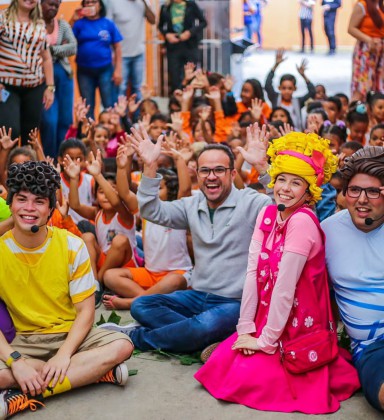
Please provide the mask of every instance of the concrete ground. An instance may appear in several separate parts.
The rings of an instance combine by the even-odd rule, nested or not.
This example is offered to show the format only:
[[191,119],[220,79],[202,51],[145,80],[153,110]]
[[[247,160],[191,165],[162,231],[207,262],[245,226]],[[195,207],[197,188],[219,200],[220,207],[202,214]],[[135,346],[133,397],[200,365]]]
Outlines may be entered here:
[[[46,408],[42,409],[37,412],[26,412],[19,415],[19,419],[32,420],[81,420],[85,419],[100,420],[110,419],[117,420],[135,419],[142,420],[247,420],[254,418],[266,420],[326,419],[335,420],[380,420],[384,417],[371,408],[360,392],[344,403],[343,402],[340,410],[332,415],[316,416],[311,416],[295,413],[287,414],[257,411],[243,406],[216,400],[192,377],[199,368],[199,363],[188,366],[181,365],[177,359],[166,359],[150,353],[142,353],[131,358],[127,363],[129,370],[138,370],[137,375],[129,377],[128,384],[123,388],[108,384],[97,384],[72,391],[68,394],[59,395],[46,400]],[[121,310],[119,314],[122,318],[121,325],[130,319],[129,313]],[[109,312],[99,309],[96,316],[96,322],[100,319],[101,312],[108,319]]]

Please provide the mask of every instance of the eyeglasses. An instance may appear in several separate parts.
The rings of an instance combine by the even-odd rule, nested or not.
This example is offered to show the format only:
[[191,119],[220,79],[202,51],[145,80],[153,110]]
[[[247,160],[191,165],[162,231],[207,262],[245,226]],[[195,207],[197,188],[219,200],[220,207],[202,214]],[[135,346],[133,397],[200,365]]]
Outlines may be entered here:
[[220,166],[213,168],[202,167],[197,170],[198,175],[202,178],[207,178],[211,173],[211,172],[217,177],[223,177],[226,173],[227,170],[231,170],[234,169],[230,167],[228,168]]
[[352,186],[347,188],[347,195],[352,198],[359,198],[363,190],[365,193],[367,198],[372,199],[378,199],[381,195],[381,190],[378,188],[370,187],[368,188],[364,188],[356,186]]

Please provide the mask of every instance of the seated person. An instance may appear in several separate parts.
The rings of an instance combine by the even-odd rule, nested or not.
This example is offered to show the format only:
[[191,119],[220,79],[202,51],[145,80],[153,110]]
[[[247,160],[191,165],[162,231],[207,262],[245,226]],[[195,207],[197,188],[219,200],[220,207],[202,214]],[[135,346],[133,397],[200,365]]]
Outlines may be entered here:
[[[159,294],[139,297],[132,303],[131,314],[143,326],[135,329],[131,324],[127,326],[107,325],[110,329],[124,332],[130,336],[136,346],[143,351],[160,348],[166,351],[183,352],[191,352],[200,350],[213,343],[224,339],[234,332],[239,313],[241,295],[246,272],[247,252],[257,216],[262,208],[271,201],[267,196],[250,189],[239,190],[232,185],[237,173],[234,167],[234,155],[227,146],[219,144],[207,145],[199,155],[197,172],[201,194],[172,201],[162,201],[159,197],[159,188],[162,178],[157,172],[157,160],[161,150],[162,135],[154,145],[145,131],[139,132],[132,128],[133,136],[129,136],[136,153],[144,160],[144,173],[138,192],[141,217],[154,223],[174,229],[189,229],[192,237],[195,265],[191,278],[191,290],[179,290],[169,294]],[[248,146],[248,150],[240,149],[248,163],[253,164],[253,151],[255,147],[252,141]]]
[[[117,294],[104,294],[103,303],[107,309],[130,309],[132,303],[136,297],[143,295],[171,293],[176,290],[185,289],[192,265],[187,246],[187,231],[183,229],[173,229],[156,224],[143,219],[142,226],[145,261],[145,267],[109,269],[105,272],[104,279],[105,286]],[[159,198],[164,201],[173,201],[191,195],[191,181],[186,163],[180,153],[173,149],[172,153],[176,166],[177,173],[170,169],[161,168],[157,171],[163,176],[160,186]],[[117,155],[118,172],[117,177],[117,187],[120,197],[127,206],[131,200],[132,192],[125,198],[127,192],[129,188],[125,164],[128,164],[127,154],[131,147],[121,146]],[[119,180],[120,169],[123,173]]]
[[47,227],[48,220],[56,205],[56,191],[60,186],[60,175],[45,162],[27,162],[22,164],[13,164],[9,167],[7,183],[8,193],[7,201],[12,212],[14,227],[0,238],[0,253],[2,260],[0,267],[0,297],[4,302],[12,318],[17,335],[10,345],[0,331],[0,418],[4,419],[29,407],[33,409],[42,404],[44,398],[95,382],[110,382],[124,386],[128,377],[128,371],[124,361],[132,355],[133,345],[126,336],[101,329],[93,329],[95,280],[91,268],[88,252],[82,240],[65,230]]
[[370,146],[361,149],[345,160],[345,164],[341,170],[343,178],[343,190],[346,208],[321,223],[326,236],[326,262],[341,317],[351,341],[354,363],[358,371],[363,391],[369,403],[378,410],[384,411],[384,366],[382,362],[384,355],[384,325],[383,304],[384,282],[384,255],[382,251],[384,246],[384,147]]

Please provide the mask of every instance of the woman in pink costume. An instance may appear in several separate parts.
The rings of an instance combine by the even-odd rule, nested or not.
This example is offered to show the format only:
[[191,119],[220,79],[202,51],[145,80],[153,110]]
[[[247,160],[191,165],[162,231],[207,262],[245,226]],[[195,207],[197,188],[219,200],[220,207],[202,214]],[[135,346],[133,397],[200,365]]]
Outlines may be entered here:
[[[327,329],[330,321],[327,310],[329,303],[329,294],[324,252],[324,235],[310,206],[321,199],[321,185],[329,181],[336,168],[336,160],[329,149],[328,142],[314,134],[306,134],[293,132],[273,141],[267,152],[271,159],[270,174],[276,205],[267,207],[259,216],[250,246],[247,271],[237,332],[220,344],[203,367],[194,375],[215,398],[238,403],[260,410],[288,412],[298,411],[310,414],[332,413],[340,408],[340,401],[347,399],[360,387],[356,370],[340,354],[329,364],[303,374],[292,374],[284,369],[280,359],[279,342],[286,342],[320,328]],[[248,131],[249,143],[261,142],[267,149],[268,141],[264,131],[255,126]]]

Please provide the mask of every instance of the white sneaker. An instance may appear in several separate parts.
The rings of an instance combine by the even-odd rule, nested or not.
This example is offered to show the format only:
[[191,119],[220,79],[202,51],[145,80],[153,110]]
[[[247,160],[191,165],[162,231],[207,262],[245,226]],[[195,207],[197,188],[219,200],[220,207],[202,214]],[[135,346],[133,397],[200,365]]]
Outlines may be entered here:
[[105,323],[98,326],[98,328],[102,328],[114,331],[123,333],[129,337],[131,332],[142,325],[135,321],[132,322],[126,325],[120,325],[113,323]]
[[98,382],[105,383],[111,383],[116,385],[123,386],[127,383],[129,375],[129,372],[127,367],[124,361],[106,373]]

